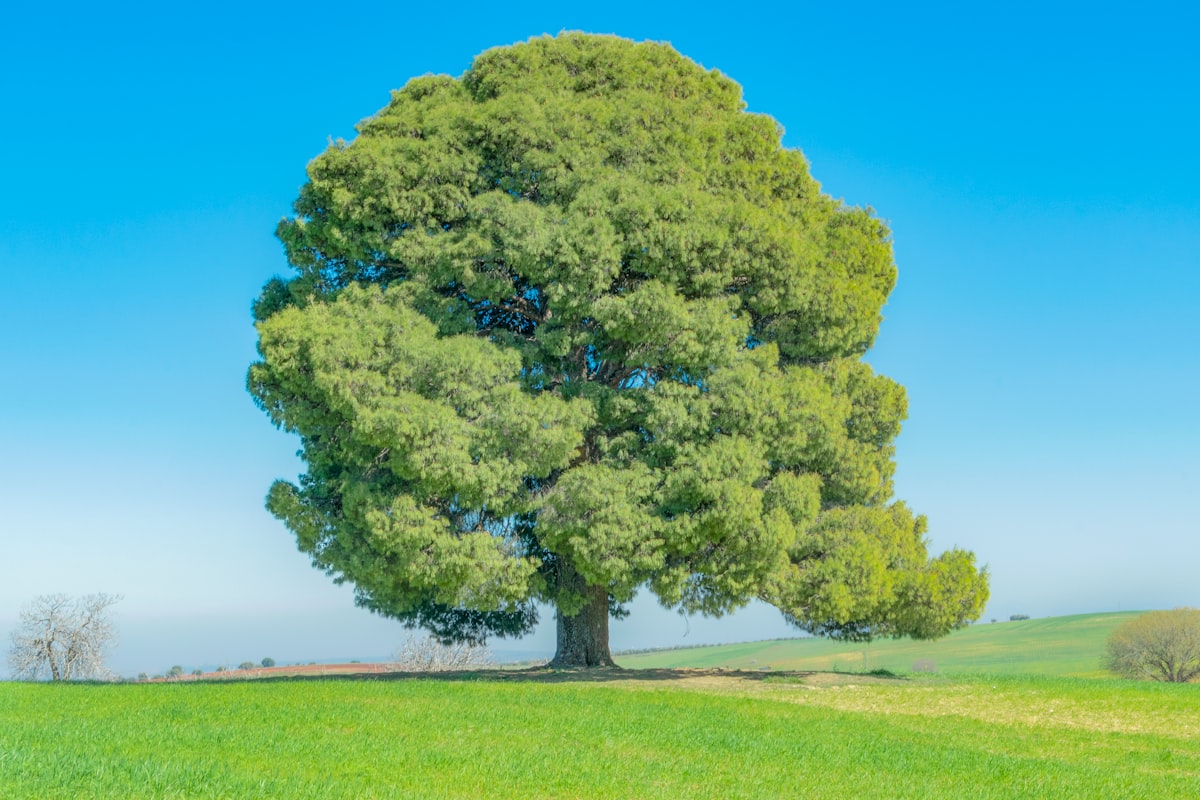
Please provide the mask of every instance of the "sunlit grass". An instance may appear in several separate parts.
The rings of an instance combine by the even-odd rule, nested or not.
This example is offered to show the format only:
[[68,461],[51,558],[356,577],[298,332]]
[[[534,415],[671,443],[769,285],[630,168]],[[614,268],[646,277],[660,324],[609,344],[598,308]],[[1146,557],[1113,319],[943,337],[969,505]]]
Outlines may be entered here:
[[1106,639],[1113,629],[1139,612],[1120,612],[974,625],[936,641],[878,640],[867,644],[815,639],[792,639],[624,655],[617,659],[622,666],[637,668],[720,667],[734,669],[853,671],[887,670],[898,673],[910,672],[921,662],[941,673],[1028,674],[1098,677],[1108,676],[1102,665]]
[[1200,687],[1047,679],[875,680],[830,676],[763,681],[714,677],[676,681],[612,675],[612,681],[549,683],[513,679],[471,680],[306,681],[76,686],[0,684],[0,798],[399,798],[484,797],[677,798],[681,797],[938,798],[1155,798],[1196,796],[1200,781]]

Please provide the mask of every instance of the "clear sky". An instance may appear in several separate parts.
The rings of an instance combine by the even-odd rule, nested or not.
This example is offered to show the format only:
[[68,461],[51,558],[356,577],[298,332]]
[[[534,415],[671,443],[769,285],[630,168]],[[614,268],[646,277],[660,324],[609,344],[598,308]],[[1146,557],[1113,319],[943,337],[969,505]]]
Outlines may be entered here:
[[[899,441],[897,494],[930,518],[932,548],[972,548],[992,572],[990,618],[1200,605],[1200,490],[1200,339],[1195,324],[1200,282],[1200,52],[1193,4],[1148,1],[1109,11],[1107,4],[809,3],[718,5],[633,3],[547,4],[264,3],[21,5],[6,10],[0,40],[0,634],[11,628],[23,603],[47,592],[124,594],[114,616],[123,640],[110,663],[123,674],[274,657],[279,661],[384,657],[407,636],[401,626],[353,608],[350,592],[310,567],[287,531],[262,508],[271,481],[298,473],[297,441],[273,429],[244,390],[245,370],[255,356],[249,305],[266,279],[288,269],[272,230],[299,190],[307,161],[389,100],[389,91],[426,72],[461,74],[482,50],[566,29],[669,41],[682,53],[739,81],[751,110],[775,116],[829,194],[873,208],[892,225],[900,276],[871,363],[909,388],[910,418]],[[612,632],[615,648],[789,635],[774,611],[759,607],[719,622],[681,619],[644,597]],[[550,652],[553,625],[518,643],[496,642],[498,651]]]

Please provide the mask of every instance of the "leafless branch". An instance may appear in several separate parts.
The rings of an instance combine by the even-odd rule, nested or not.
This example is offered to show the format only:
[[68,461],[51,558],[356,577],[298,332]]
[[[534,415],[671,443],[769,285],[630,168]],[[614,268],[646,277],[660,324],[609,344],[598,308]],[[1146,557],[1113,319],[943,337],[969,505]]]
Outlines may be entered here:
[[108,616],[108,609],[122,598],[117,595],[98,593],[73,599],[63,594],[41,595],[21,611],[17,628],[12,634],[8,663],[15,678],[27,680],[108,680],[114,677],[104,664],[105,653],[116,643],[116,632]]
[[489,647],[466,643],[444,644],[429,636],[414,636],[410,635],[394,656],[393,667],[396,671],[407,672],[437,672],[476,669],[487,667],[492,664],[492,656]]

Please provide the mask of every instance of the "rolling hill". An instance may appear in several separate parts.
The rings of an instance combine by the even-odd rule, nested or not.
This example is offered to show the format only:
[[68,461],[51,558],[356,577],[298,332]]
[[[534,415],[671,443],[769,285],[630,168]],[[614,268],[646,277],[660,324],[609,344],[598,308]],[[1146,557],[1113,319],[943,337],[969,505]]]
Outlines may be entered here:
[[897,673],[926,670],[952,674],[1037,674],[1055,676],[1100,677],[1111,676],[1101,664],[1107,637],[1116,626],[1142,612],[1112,612],[972,625],[937,641],[879,640],[869,643],[842,642],[818,638],[799,638],[617,655],[616,661],[625,668],[712,668],[851,672],[885,670]]

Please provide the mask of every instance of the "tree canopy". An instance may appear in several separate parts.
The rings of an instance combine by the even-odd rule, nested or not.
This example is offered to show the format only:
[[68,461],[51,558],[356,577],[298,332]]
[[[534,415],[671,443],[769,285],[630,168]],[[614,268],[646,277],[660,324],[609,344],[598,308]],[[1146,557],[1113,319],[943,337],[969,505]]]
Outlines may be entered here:
[[608,664],[607,618],[645,586],[670,608],[720,615],[761,597],[807,631],[848,637],[941,635],[978,617],[987,596],[986,577],[962,549],[929,558],[924,519],[892,499],[893,443],[907,410],[904,389],[863,363],[896,277],[889,230],[870,210],[849,207],[821,192],[801,152],[781,146],[782,128],[769,116],[747,113],[739,85],[662,45],[567,33],[484,52],[462,77],[414,78],[381,110],[312,162],[292,215],[277,227],[294,275],[269,281],[255,305],[261,360],[249,369],[249,390],[276,425],[299,435],[307,471],[297,483],[275,482],[267,502],[319,568],[355,586],[358,603],[456,641],[524,633],[536,622],[538,600],[558,609],[558,664]]

